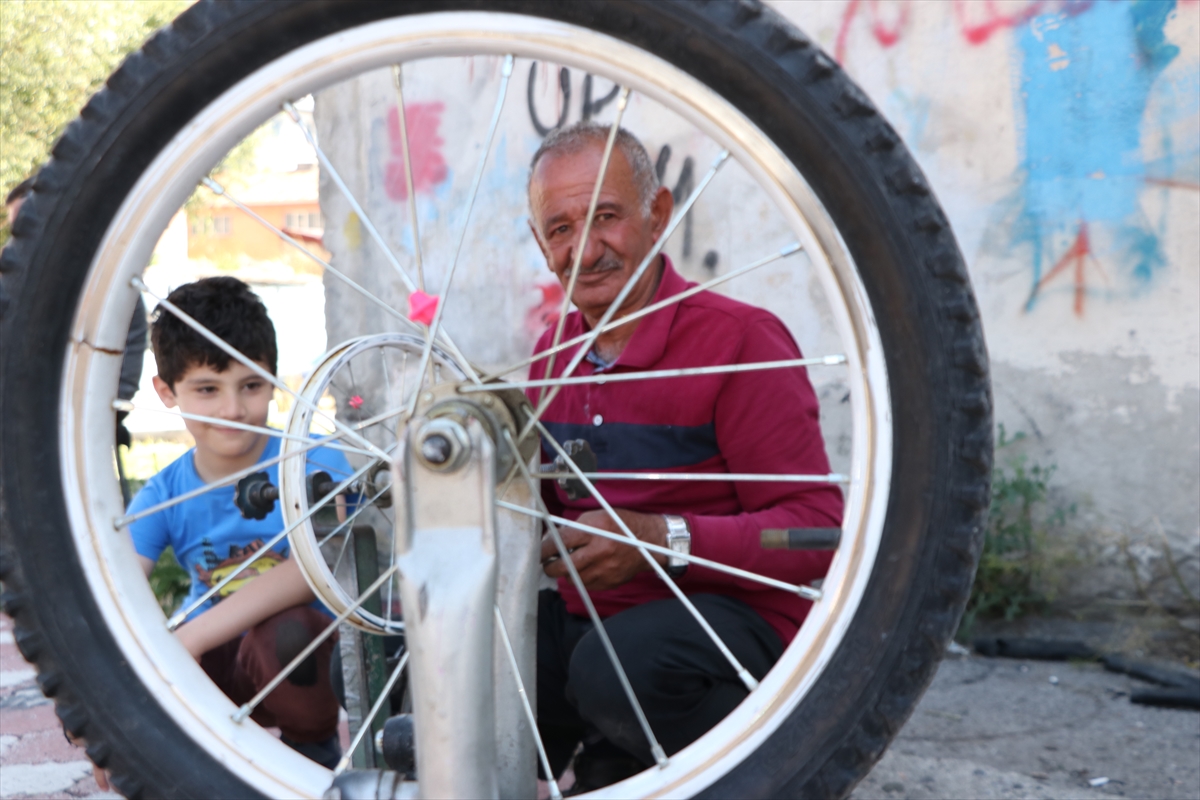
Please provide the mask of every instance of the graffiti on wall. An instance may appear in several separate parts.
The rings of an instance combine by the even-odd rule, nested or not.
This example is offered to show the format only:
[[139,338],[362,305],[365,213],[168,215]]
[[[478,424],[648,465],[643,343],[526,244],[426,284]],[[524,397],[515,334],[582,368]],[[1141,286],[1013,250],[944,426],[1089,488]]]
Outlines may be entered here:
[[[987,41],[996,33],[1012,29],[1027,22],[1048,9],[1048,0],[1030,0],[1022,5],[1011,2],[999,3],[995,0],[953,0],[952,6],[955,25],[960,36],[971,45],[978,45]],[[843,63],[851,33],[859,25],[865,26],[873,38],[881,47],[888,48],[899,43],[910,24],[913,4],[905,0],[883,3],[878,0],[850,0],[843,11],[835,43],[835,58]],[[1062,13],[1072,15],[1080,13],[1091,6],[1095,0],[1056,0],[1053,5]]]
[[[556,98],[557,120],[551,124],[543,124],[536,106],[535,91],[540,63],[535,61],[531,63],[528,75],[526,99],[530,120],[539,137],[545,137],[553,130],[566,124],[570,111],[572,87],[570,69],[563,67],[558,72],[558,92]],[[590,73],[584,77],[580,110],[580,119],[584,121],[589,120],[617,97],[621,88],[615,82],[607,93],[593,99],[594,78]]]
[[[1014,97],[1020,150],[1016,192],[996,207],[994,216],[1006,231],[990,240],[1004,243],[1003,254],[1020,253],[1031,269],[1025,311],[1033,311],[1046,293],[1069,293],[1073,314],[1083,317],[1089,296],[1136,293],[1147,287],[1166,262],[1161,243],[1166,217],[1165,203],[1157,220],[1149,220],[1141,202],[1146,188],[1196,190],[1200,185],[1200,126],[1192,123],[1185,141],[1172,141],[1166,133],[1178,119],[1196,115],[1200,100],[1179,88],[1156,86],[1159,78],[1180,53],[1163,32],[1178,4],[1173,0],[1032,0],[1006,4],[993,0],[955,0],[950,4],[916,5],[898,1],[852,0],[844,6],[834,44],[835,55],[843,63],[853,43],[872,43],[885,50],[903,42],[914,26],[913,13],[938,13],[967,46],[979,46],[1006,31],[1017,78]],[[1158,106],[1155,119],[1146,118],[1155,93],[1180,95]],[[928,109],[929,100],[897,90],[909,105]],[[1144,154],[1148,137],[1165,152],[1148,161]],[[1181,0],[1194,8],[1196,0]]]
[[[405,126],[407,131],[410,160],[413,165],[413,187],[415,192],[427,192],[447,178],[448,169],[442,153],[444,142],[439,133],[444,106],[441,102],[405,103]],[[408,191],[403,149],[404,145],[397,106],[392,106],[387,115],[387,121],[390,155],[385,167],[384,185],[388,197],[394,201],[401,202],[407,199]]]
[[[1164,38],[1163,27],[1174,4],[1150,0],[1136,0],[1130,3],[1100,3],[1070,18],[1062,12],[1037,15],[1015,35],[1022,65],[1025,133],[1020,209],[1013,240],[1032,247],[1032,281],[1026,310],[1032,310],[1045,289],[1069,274],[1074,312],[1082,317],[1091,276],[1104,277],[1096,268],[1104,261],[1120,265],[1138,283],[1146,284],[1165,263],[1157,227],[1147,220],[1139,202],[1147,167],[1140,154],[1143,122],[1152,83],[1180,51]],[[1097,244],[1104,248],[1104,259],[1095,258]]]

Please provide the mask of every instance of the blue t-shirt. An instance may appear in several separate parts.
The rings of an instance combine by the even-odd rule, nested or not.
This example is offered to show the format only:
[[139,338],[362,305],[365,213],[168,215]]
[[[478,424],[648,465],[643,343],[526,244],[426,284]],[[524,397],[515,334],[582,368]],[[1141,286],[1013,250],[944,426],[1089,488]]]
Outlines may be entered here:
[[[191,578],[190,591],[180,607],[184,609],[285,528],[279,504],[262,520],[244,519],[235,503],[235,485],[212,490],[131,523],[130,529],[135,549],[139,555],[156,561],[168,545],[172,546],[176,558]],[[205,486],[194,468],[194,447],[150,479],[133,499],[128,513],[132,514]],[[210,608],[213,603],[234,592],[247,581],[277,565],[289,556],[290,548],[286,537],[241,573],[216,595],[193,613],[190,618]],[[306,473],[325,471],[338,483],[353,472],[342,451],[321,447],[307,451]],[[280,438],[271,436],[259,460],[264,461],[279,456]],[[265,468],[272,484],[279,485],[278,463]]]

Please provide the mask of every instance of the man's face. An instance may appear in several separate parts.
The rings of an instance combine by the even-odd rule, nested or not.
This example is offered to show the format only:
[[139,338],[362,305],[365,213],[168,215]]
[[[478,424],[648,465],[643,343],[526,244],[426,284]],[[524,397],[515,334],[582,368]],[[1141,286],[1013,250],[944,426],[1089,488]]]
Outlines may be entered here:
[[[670,192],[664,188],[658,189],[648,214],[644,212],[629,164],[620,149],[614,147],[582,260],[572,300],[590,322],[595,322],[610,305],[665,228],[674,206]],[[597,143],[574,153],[549,153],[539,160],[530,183],[531,223],[551,270],[566,289],[602,158],[603,143]],[[623,305],[626,313],[646,304],[658,281],[658,269],[649,269]]]
[[[156,375],[153,380],[155,388],[164,404],[169,408],[178,406],[183,412],[258,426],[265,426],[273,390],[270,384],[243,364],[231,361],[228,368],[220,372],[208,365],[192,367],[176,382],[173,389]],[[236,459],[250,455],[261,443],[261,434],[185,419],[185,425],[196,441],[197,448],[219,458]]]

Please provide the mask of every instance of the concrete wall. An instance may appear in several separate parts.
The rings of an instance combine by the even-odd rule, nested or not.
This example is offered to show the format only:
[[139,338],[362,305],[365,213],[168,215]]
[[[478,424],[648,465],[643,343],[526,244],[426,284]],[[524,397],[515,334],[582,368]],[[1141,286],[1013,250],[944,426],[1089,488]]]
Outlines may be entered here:
[[[913,2],[805,1],[773,4],[840,61],[890,119],[925,170],[955,227],[980,300],[994,371],[998,422],[1028,438],[1000,454],[1056,467],[1054,504],[1078,508],[1062,540],[1078,555],[1069,585],[1077,596],[1127,598],[1134,595],[1121,546],[1126,541],[1144,580],[1165,581],[1164,541],[1194,593],[1200,583],[1200,270],[1200,5],[1194,2]],[[449,328],[465,351],[488,365],[514,361],[527,353],[559,296],[525,223],[526,164],[547,127],[591,113],[600,120],[611,119],[612,105],[589,109],[583,73],[571,70],[564,93],[556,67],[518,60],[496,142],[472,217],[448,314]],[[406,106],[415,157],[416,200],[432,293],[445,271],[466,218],[466,200],[498,85],[498,58],[426,61],[406,71]],[[413,246],[390,73],[378,71],[318,95],[315,116],[321,141],[403,264],[411,264]],[[721,175],[667,249],[685,273],[698,280],[738,266],[787,241],[788,234],[735,166]],[[729,290],[733,293],[783,315],[807,354],[837,352],[822,299],[800,258]],[[403,309],[402,285],[361,222],[323,173],[321,196],[332,263]],[[625,121],[663,165],[664,184],[682,191],[702,175],[716,150],[688,124],[635,95]],[[326,274],[328,341],[397,326]],[[814,370],[834,464],[844,464],[846,450],[845,387],[835,370]],[[596,78],[591,100],[607,97],[612,84]]]
[[1077,506],[1072,543],[1088,570],[1065,586],[1074,593],[1128,597],[1133,589],[1119,545],[1127,538],[1144,581],[1156,581],[1170,598],[1163,541],[1169,544],[1195,594],[1200,532],[1200,3],[1151,0],[955,2],[805,2],[775,2],[775,6],[831,53],[882,109],[920,162],[954,225],[980,301],[992,363],[998,423],[1029,438],[1000,454],[1002,463],[1018,453],[1044,465],[1057,465],[1055,503]]
[[[529,230],[526,191],[528,164],[549,126],[582,118],[589,78],[582,72],[518,58],[477,200],[467,221],[468,200],[499,88],[499,57],[444,59],[405,67],[405,105],[414,162],[414,182],[428,292],[437,295],[463,231],[467,230],[446,309],[446,326],[459,346],[478,364],[491,368],[523,360],[560,306],[562,294]],[[321,144],[378,231],[409,272],[415,258],[392,75],[386,70],[366,74],[316,95],[314,116]],[[700,282],[773,253],[796,239],[779,214],[739,165],[729,160],[664,249],[684,276]],[[787,323],[806,354],[842,353],[822,292],[811,275],[806,255],[801,254],[762,268],[721,288],[732,296],[770,309]],[[661,171],[662,181],[682,198],[701,180],[721,149],[689,123],[642,96],[633,95],[622,124],[640,136]],[[321,200],[326,222],[324,241],[336,266],[397,309],[407,310],[405,286],[362,221],[327,174],[322,173]],[[330,274],[326,274],[328,340],[332,343],[363,333],[399,329],[403,326]],[[826,406],[823,422],[835,469],[847,468],[850,442],[845,383],[840,369],[818,368],[810,373]],[[613,120],[613,83],[596,77],[589,106],[589,117],[602,122]]]

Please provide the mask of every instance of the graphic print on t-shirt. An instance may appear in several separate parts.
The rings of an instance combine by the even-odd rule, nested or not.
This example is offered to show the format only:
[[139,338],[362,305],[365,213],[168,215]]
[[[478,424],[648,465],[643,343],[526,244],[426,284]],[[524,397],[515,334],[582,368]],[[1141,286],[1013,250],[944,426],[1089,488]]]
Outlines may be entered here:
[[[223,580],[248,558],[262,549],[265,543],[261,537],[243,547],[230,544],[227,558],[220,561],[209,538],[205,537],[202,541],[203,555],[203,564],[199,561],[195,562],[196,580],[204,586],[206,590]],[[239,573],[238,577],[226,584],[213,598],[213,602],[217,602],[240,589],[245,583],[275,567],[285,559],[284,555],[275,550],[269,550],[254,561]]]

